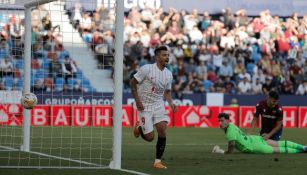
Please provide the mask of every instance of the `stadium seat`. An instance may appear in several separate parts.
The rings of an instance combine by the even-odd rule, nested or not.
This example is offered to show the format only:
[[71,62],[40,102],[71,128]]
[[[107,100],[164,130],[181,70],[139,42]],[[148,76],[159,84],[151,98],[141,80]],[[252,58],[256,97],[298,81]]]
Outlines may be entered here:
[[6,90],[12,90],[14,84],[14,80],[12,76],[8,76],[4,77],[4,85]]
[[37,70],[35,74],[35,78],[37,78],[44,79],[46,74],[45,70],[44,69],[40,69],[38,70]]
[[76,76],[77,79],[82,79],[83,78],[83,74],[81,70],[79,69],[77,69]]
[[23,63],[23,59],[17,59],[15,62],[15,68],[19,69],[23,69],[24,65]]
[[69,56],[69,52],[65,50],[61,52],[60,51],[59,58],[61,60],[62,60],[67,56]]
[[55,80],[55,91],[61,92],[62,90],[63,92],[64,79],[60,77],[57,77]]
[[74,79],[70,78],[67,80],[67,89],[69,90],[73,90],[74,81],[76,81]]
[[50,60],[48,58],[44,57],[43,60],[42,64],[42,68],[46,70],[49,70]]
[[23,78],[19,78],[17,81],[17,82],[16,86],[17,90],[22,90],[23,89],[24,79]]

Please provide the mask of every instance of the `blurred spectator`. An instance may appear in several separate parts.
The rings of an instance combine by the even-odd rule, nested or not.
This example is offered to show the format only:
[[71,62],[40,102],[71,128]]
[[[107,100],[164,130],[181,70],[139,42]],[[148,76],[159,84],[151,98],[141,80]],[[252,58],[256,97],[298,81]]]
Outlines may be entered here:
[[254,83],[252,83],[252,90],[253,94],[262,94],[262,86],[261,82],[259,78],[258,77]]
[[203,79],[206,75],[207,77],[207,67],[205,66],[205,62],[201,61],[199,65],[196,67],[196,71],[197,75],[200,79]]
[[296,94],[301,95],[306,95],[307,93],[307,80],[303,80],[305,81],[302,81],[302,83],[300,83],[296,92]]
[[268,77],[270,76],[266,77],[265,82],[262,87],[262,89],[263,93],[267,95],[273,87],[272,81],[272,77]]
[[74,62],[73,61],[69,56],[66,56],[64,59],[63,63],[62,64],[62,71],[64,75],[65,80],[67,83],[68,78],[74,78],[76,75],[77,69]]
[[16,16],[14,19],[13,25],[12,23],[10,27],[10,32],[11,38],[13,43],[19,40],[21,40],[22,37],[24,33],[24,28],[22,24],[21,24],[22,22],[20,18]]
[[225,93],[225,85],[223,81],[221,80],[223,79],[217,79],[217,80],[214,85],[214,87],[216,91],[216,92],[221,93]]
[[78,28],[81,20],[82,20],[82,15],[83,17],[84,10],[81,4],[79,3],[75,3],[75,4],[74,8],[71,11],[71,15],[74,27],[77,28]]
[[89,14],[88,13],[84,13],[82,18],[80,22],[80,26],[79,27],[82,32],[86,30],[87,31],[91,31],[93,27],[92,22],[92,20]]
[[3,58],[9,56],[9,52],[10,54],[9,50],[9,46],[6,41],[5,39],[1,39],[0,44],[0,58]]
[[290,78],[289,74],[287,77],[286,75],[284,82],[282,84],[282,89],[281,89],[283,94],[293,94],[294,92],[294,87],[293,83],[290,79]]
[[235,82],[231,80],[230,76],[226,76],[225,79],[224,83],[225,91],[226,94],[235,94],[236,92],[236,87]]
[[37,79],[39,80],[36,80],[32,88],[31,88],[34,92],[39,93],[43,92],[47,89],[44,87],[44,83],[41,79]]
[[81,83],[76,82],[73,86],[73,92],[82,92],[82,88],[80,84]]
[[289,70],[290,74],[290,80],[295,83],[297,84],[299,82],[303,79],[304,72],[303,71],[301,67],[300,68],[297,62],[292,62],[294,63],[290,66]]
[[5,90],[4,84],[0,81],[0,90]]
[[231,66],[229,65],[228,64],[226,60],[225,59],[222,63],[222,65],[219,70],[219,75],[223,77],[229,76],[230,77],[234,76],[233,75],[233,70]]
[[251,84],[246,76],[245,78],[244,76],[243,80],[240,80],[238,86],[238,93],[241,94],[246,94],[250,93],[250,92],[252,89]]
[[50,77],[54,78],[59,77],[63,77],[63,71],[61,63],[56,59],[55,59],[51,60],[51,61],[49,65],[49,72],[51,73],[50,76]]
[[200,28],[202,32],[207,30],[209,26],[210,27],[212,24],[212,22],[211,17],[210,17],[208,12],[204,12],[203,17],[200,23]]
[[238,107],[239,105],[238,104],[238,100],[236,98],[232,98],[230,104],[230,106],[234,107]]
[[0,77],[9,76],[11,76],[13,73],[13,65],[9,57],[8,56],[3,59],[1,59],[0,64]]

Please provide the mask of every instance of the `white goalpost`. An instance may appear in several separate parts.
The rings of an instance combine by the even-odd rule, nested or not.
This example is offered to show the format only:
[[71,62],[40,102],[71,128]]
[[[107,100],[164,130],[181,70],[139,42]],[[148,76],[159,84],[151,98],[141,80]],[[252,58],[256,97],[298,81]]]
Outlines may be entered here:
[[[81,10],[78,0],[57,1],[53,0],[6,0],[0,2],[0,15],[1,43],[7,47],[8,52],[0,50],[0,61],[8,60],[12,67],[12,72],[0,72],[0,108],[0,168],[73,168],[104,169],[108,168],[131,172],[135,174],[143,174],[137,172],[121,169],[122,131],[123,48],[124,8],[124,0],[110,1],[109,7],[104,7],[109,15],[105,20],[109,20],[109,23],[105,22],[104,26],[111,24],[109,29],[97,29],[99,37],[103,38],[103,43],[98,43],[104,47],[108,47],[108,53],[104,54],[99,53],[101,59],[96,61],[97,51],[91,46],[96,29],[94,28],[89,31],[82,25],[93,25],[82,19],[76,20],[76,11]],[[39,104],[35,109],[29,110],[22,108],[19,101],[22,94],[31,92],[38,96]],[[95,11],[102,1],[89,0],[86,5]],[[106,55],[115,55],[111,64],[106,63]],[[92,17],[97,14],[84,10],[81,17],[88,15]],[[115,36],[114,41],[110,44],[111,37],[107,33],[112,31]],[[49,17],[53,25],[44,23]],[[22,36],[13,35],[14,31],[21,32]],[[90,42],[87,41],[88,35],[92,37]],[[18,20],[23,21],[19,25]]]

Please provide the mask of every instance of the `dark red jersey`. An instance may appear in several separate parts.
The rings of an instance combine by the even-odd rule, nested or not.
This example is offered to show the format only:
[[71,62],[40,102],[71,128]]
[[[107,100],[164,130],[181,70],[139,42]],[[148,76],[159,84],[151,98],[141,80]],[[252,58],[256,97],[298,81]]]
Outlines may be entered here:
[[261,114],[261,130],[265,132],[269,132],[276,126],[276,122],[278,121],[282,121],[283,119],[283,112],[282,107],[278,104],[273,108],[268,107],[267,102],[266,100],[259,102],[256,107],[255,117],[257,117],[258,118]]

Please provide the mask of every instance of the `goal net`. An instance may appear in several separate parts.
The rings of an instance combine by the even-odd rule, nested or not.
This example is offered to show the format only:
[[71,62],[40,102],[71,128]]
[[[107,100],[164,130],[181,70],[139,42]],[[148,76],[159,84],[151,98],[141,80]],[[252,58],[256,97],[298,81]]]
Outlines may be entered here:
[[[1,0],[0,5],[0,152],[0,168],[112,168],[119,169],[121,165],[121,109],[122,97],[122,82],[121,49],[117,50],[121,44],[121,33],[117,39],[117,26],[123,26],[122,17],[115,15],[118,9],[124,5],[116,5],[115,1],[109,1],[89,0],[85,1],[77,0],[58,1],[46,0]],[[38,104],[33,110],[26,110],[19,104],[22,93],[33,92],[38,98]]]

